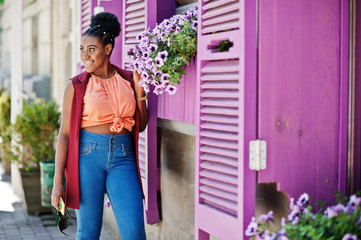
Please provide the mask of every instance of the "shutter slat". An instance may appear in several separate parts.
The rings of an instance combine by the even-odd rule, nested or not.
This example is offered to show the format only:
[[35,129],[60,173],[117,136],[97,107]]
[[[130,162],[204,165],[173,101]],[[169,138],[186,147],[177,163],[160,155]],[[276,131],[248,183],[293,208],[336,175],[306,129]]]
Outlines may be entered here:
[[237,216],[237,207],[236,203],[219,198],[211,195],[207,193],[201,193],[200,196],[201,198],[206,199],[202,202],[212,207],[214,207],[223,210],[223,211],[231,214]]
[[139,2],[127,5],[129,6],[127,7],[125,12],[127,13],[136,11],[142,9],[146,8],[145,7],[145,2],[143,1],[139,1]]
[[200,141],[201,144],[210,146],[219,147],[228,148],[237,150],[238,148],[238,143],[234,141],[230,141],[219,139],[217,139],[205,137],[206,138],[202,138]]
[[205,122],[200,125],[201,129],[211,129],[219,131],[231,132],[238,133],[239,131],[239,129],[237,125],[219,123]]
[[144,15],[142,16],[131,18],[128,19],[130,20],[126,20],[125,24],[126,26],[135,24],[140,23],[144,24],[144,30],[145,28],[145,19]]
[[226,174],[237,176],[238,170],[237,172],[237,168],[232,167],[225,164],[212,162],[210,162],[204,161],[200,164],[201,168],[211,170],[218,172],[220,172]]
[[199,134],[202,136],[207,137],[211,137],[223,139],[236,140],[238,139],[238,135],[233,133],[229,133],[219,132],[212,130],[201,130],[203,131]]
[[214,106],[231,107],[238,107],[238,101],[231,99],[210,99],[206,98],[200,101],[201,105],[206,106]]
[[217,147],[207,146],[203,146],[200,148],[201,152],[206,153],[211,153],[232,158],[237,158],[238,156],[238,152],[237,150],[221,148]]
[[201,109],[201,113],[217,114],[224,115],[238,116],[238,108],[226,108],[210,106],[206,106],[208,107],[204,107]]
[[143,1],[145,0],[127,0],[126,3],[126,4],[130,4]]
[[200,190],[211,195],[216,196],[223,199],[229,200],[235,202],[237,201],[237,195],[224,191],[221,190],[210,186],[205,185],[201,185],[200,188]]
[[125,18],[126,20],[135,18],[143,16],[145,20],[145,13],[144,9],[140,9],[136,11],[130,12],[127,14],[126,14]]
[[201,178],[200,181],[201,184],[210,186],[226,191],[237,194],[237,190],[238,190],[236,185],[226,183],[217,181],[212,179],[205,178]]
[[212,81],[214,82],[205,82],[202,84],[201,85],[202,88],[207,89],[238,89],[239,87],[239,86],[238,82],[234,81],[228,81],[216,82]]
[[144,29],[143,30],[128,32],[127,32],[125,36],[127,37],[125,38],[134,38],[135,42],[136,41],[135,37],[141,33]]
[[224,72],[226,73],[206,73],[201,76],[201,80],[204,81],[222,81],[237,80],[238,82],[239,76],[238,72],[228,72],[230,73]]
[[236,20],[237,23],[238,21],[239,14],[238,11],[233,11],[235,12],[231,12],[225,15],[222,15],[212,18],[203,21],[202,24],[204,28],[209,26],[231,21]]
[[230,90],[216,89],[212,89],[210,90],[205,90],[201,92],[201,97],[206,97],[223,98],[237,98],[239,97],[238,90]]
[[238,27],[239,26],[239,22],[236,20],[231,20],[233,21],[223,22],[221,23],[216,25],[212,25],[207,27],[204,27],[202,30],[202,34],[205,34],[214,32],[221,31],[226,28],[227,29],[234,29]]
[[125,31],[129,33],[130,32],[135,32],[144,31],[145,27],[145,23],[141,23],[139,24],[131,25],[127,27],[126,27]]
[[218,123],[229,123],[236,124],[238,123],[238,119],[237,116],[227,116],[221,115],[207,114],[203,114],[200,119],[202,120],[200,121],[220,122]]
[[232,158],[215,154],[209,153],[203,153],[202,155],[201,153],[200,159],[203,160],[218,162],[227,164],[232,166],[237,167],[237,162],[236,158]]
[[218,172],[216,172],[209,170],[204,169],[206,170],[201,170],[199,174],[200,176],[208,178],[219,181],[232,184],[237,185],[237,177],[231,175],[225,174]]
[[[205,9],[207,11],[202,15],[202,19],[203,21],[206,19],[212,18],[217,16],[226,14],[230,12],[232,12],[236,9],[237,11],[239,8],[239,2],[237,1],[235,1],[228,4],[225,4],[214,8],[208,9],[210,10]],[[204,11],[204,7],[202,8]]]
[[[202,73],[220,73],[231,72],[235,72],[237,73],[239,69],[239,61],[237,60],[231,60],[227,61],[213,61],[206,64],[201,70]],[[221,73],[219,77],[223,78]]]

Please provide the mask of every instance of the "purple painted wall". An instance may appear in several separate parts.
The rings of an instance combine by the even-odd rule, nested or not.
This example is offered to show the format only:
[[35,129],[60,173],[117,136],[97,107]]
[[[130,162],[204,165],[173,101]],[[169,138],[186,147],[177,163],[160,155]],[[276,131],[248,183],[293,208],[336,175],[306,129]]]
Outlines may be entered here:
[[339,0],[307,0],[299,1],[277,0],[260,0],[259,31],[259,126],[258,130],[259,138],[267,141],[267,169],[259,172],[259,182],[277,182],[279,189],[286,192],[293,197],[297,197],[304,192],[311,194],[312,200],[332,201],[336,189],[345,189],[345,171],[347,135],[347,87],[348,78],[347,71],[347,39],[340,36],[347,24],[343,25],[347,12]]
[[195,117],[196,87],[197,71],[195,61],[193,58],[190,65],[186,66],[185,70],[188,74],[182,77],[180,85],[176,85],[177,91],[175,95],[163,94],[158,96],[158,117],[161,118],[194,124],[195,124]]

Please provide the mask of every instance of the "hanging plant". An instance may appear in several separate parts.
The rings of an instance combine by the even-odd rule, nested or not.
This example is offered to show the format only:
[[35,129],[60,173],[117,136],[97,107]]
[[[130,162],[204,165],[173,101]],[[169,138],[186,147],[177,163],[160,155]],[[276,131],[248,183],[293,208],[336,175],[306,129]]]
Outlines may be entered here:
[[157,95],[167,92],[171,95],[175,94],[177,89],[175,83],[180,84],[179,78],[188,73],[183,68],[190,63],[191,57],[196,55],[197,47],[197,28],[198,24],[197,15],[197,9],[191,9],[181,15],[175,15],[169,19],[166,19],[152,30],[147,30],[138,35],[137,39],[139,43],[129,54],[131,55],[131,66],[140,73],[143,79],[140,84],[147,93],[152,85],[154,86],[153,92]]

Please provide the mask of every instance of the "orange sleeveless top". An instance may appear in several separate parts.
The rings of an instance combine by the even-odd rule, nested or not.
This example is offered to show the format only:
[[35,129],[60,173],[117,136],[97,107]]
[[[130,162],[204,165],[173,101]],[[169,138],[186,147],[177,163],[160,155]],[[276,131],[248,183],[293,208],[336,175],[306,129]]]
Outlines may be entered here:
[[81,128],[99,125],[112,122],[110,127],[110,131],[115,132],[120,132],[123,128],[123,127],[130,131],[135,123],[134,116],[136,104],[134,93],[129,82],[125,80],[117,73],[114,76],[108,79],[102,79],[94,75],[91,76],[87,85],[83,103],[83,108]]

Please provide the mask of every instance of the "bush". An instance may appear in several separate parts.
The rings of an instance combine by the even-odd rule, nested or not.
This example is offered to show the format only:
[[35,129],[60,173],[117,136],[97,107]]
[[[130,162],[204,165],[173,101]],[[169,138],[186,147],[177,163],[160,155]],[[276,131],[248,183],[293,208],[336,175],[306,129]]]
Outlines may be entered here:
[[269,222],[273,220],[273,212],[271,211],[266,215],[261,215],[257,220],[253,218],[246,231],[246,235],[252,237],[251,239],[284,240],[290,239],[295,240],[322,240],[326,239],[331,240],[354,240],[361,239],[361,198],[356,195],[352,195],[349,199],[341,195],[340,192],[336,192],[336,205],[328,207],[325,211],[322,207],[317,211],[312,214],[312,207],[309,203],[309,196],[305,193],[301,195],[295,205],[293,198],[291,199],[290,212],[286,221],[283,217],[281,225],[283,226],[276,232],[272,232],[269,227]]
[[53,101],[48,101],[40,100],[39,102],[31,103],[24,103],[22,111],[17,117],[14,125],[13,126],[13,130],[16,135],[15,140],[16,144],[15,151],[15,160],[17,160],[21,168],[26,170],[35,169],[39,169],[39,162],[54,159],[55,153],[54,141],[57,133],[60,127],[60,113],[58,110],[58,105]]
[[12,157],[11,154],[11,136],[10,121],[11,101],[11,96],[3,91],[1,91],[0,100],[0,136],[2,141],[0,151],[1,149],[1,158],[2,160],[7,162],[11,162]]

